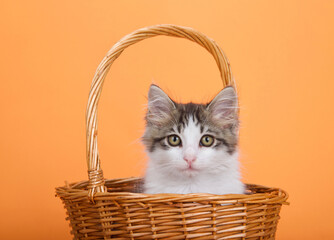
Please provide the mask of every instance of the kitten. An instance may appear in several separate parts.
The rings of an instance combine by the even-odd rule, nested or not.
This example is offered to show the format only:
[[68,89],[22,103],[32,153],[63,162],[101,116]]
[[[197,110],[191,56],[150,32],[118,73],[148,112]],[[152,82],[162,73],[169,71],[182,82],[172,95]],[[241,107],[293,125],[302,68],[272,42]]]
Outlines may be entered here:
[[148,95],[148,110],[146,116],[146,130],[142,139],[148,153],[149,160],[144,183],[144,192],[152,194],[157,193],[177,193],[181,194],[192,193],[232,194],[243,194],[245,189],[244,185],[240,180],[238,157],[238,104],[236,92],[233,87],[225,87],[209,104],[196,104],[192,103],[182,104],[174,102],[162,89],[155,85],[151,85]]

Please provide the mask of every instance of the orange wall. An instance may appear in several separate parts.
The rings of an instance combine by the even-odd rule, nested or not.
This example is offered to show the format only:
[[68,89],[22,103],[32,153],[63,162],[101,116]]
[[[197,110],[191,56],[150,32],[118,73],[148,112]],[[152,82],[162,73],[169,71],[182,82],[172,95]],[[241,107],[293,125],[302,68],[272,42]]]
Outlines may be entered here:
[[[71,182],[87,179],[85,157],[85,130],[84,119],[88,93],[94,72],[107,50],[124,35],[138,28],[159,23],[171,23],[193,27],[216,40],[228,55],[239,89],[241,108],[241,158],[243,178],[245,182],[281,187],[289,192],[291,205],[283,208],[276,239],[334,239],[333,222],[334,113],[333,109],[334,9],[333,1],[293,1],[289,0],[273,1],[154,1],[42,1],[33,1],[4,1],[0,2],[1,51],[0,66],[1,92],[0,97],[1,115],[0,120],[1,198],[0,239],[70,239],[68,224],[65,220],[65,212],[59,199],[54,197],[54,187],[63,185],[65,180]],[[205,50],[186,40],[163,37],[158,37],[137,44],[126,50],[113,66],[105,84],[99,109],[99,147],[104,173],[107,178],[135,176],[141,175],[145,166],[145,154],[139,141],[144,125],[143,119],[146,93],[150,83],[154,82],[166,89],[177,99],[184,101],[194,100],[199,101],[208,100],[221,89],[218,70],[212,58]]]

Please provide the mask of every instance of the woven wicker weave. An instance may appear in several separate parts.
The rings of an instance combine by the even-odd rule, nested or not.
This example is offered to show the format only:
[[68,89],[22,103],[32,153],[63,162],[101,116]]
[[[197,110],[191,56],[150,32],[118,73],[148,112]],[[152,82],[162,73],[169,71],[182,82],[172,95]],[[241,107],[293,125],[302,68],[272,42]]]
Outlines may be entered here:
[[172,25],[157,25],[138,30],[126,36],[113,46],[99,65],[94,77],[89,96],[86,116],[87,138],[87,160],[89,180],[56,188],[56,193],[62,200],[67,210],[68,218],[75,239],[206,239],[274,239],[282,203],[286,205],[288,196],[286,192],[280,189],[248,184],[248,194],[217,195],[207,194],[144,194],[139,191],[142,185],[142,178],[132,178],[105,180],[102,173],[97,145],[97,108],[104,80],[112,64],[125,48],[144,39],[161,35],[185,38],[197,43],[210,52],[216,61],[221,74],[223,86],[231,85],[235,86],[228,61],[220,48],[215,42],[199,32],[189,28]]

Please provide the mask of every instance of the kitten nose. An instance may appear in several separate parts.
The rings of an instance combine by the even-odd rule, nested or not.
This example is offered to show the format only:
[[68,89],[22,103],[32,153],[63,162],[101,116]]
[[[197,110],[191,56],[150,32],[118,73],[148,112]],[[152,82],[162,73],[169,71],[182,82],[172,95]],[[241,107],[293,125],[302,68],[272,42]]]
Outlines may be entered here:
[[191,147],[187,147],[183,153],[183,158],[190,166],[196,159],[196,158],[197,152],[196,154],[196,149],[195,149]]
[[190,164],[196,160],[196,156],[184,156],[183,159],[189,164]]

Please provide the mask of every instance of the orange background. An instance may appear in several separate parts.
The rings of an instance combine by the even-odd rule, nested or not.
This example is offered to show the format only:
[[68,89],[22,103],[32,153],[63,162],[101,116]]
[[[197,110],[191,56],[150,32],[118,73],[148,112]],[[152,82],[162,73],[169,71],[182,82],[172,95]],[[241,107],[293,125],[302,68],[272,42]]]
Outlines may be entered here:
[[[87,179],[85,157],[85,111],[90,84],[96,68],[105,54],[120,38],[138,28],[159,23],[169,23],[193,27],[217,41],[229,58],[238,86],[241,108],[241,157],[243,180],[247,182],[280,187],[289,192],[291,205],[283,207],[276,239],[334,239],[333,203],[334,129],[333,93],[334,81],[333,61],[334,57],[334,1],[267,1],[193,1],[87,1],[40,1],[0,1],[1,46],[0,70],[1,88],[0,100],[1,118],[0,158],[1,162],[1,198],[0,239],[71,239],[68,224],[65,220],[65,212],[59,199],[54,197],[54,188],[63,185],[65,180],[72,182]],[[112,178],[142,175],[145,168],[145,153],[139,139],[143,131],[146,96],[149,85],[153,82],[158,84],[175,98],[182,101],[206,101],[215,95],[222,87],[217,68],[213,59],[204,49],[187,40],[163,37],[143,41],[127,49],[112,67],[105,84],[99,108],[99,147],[105,178]]]

